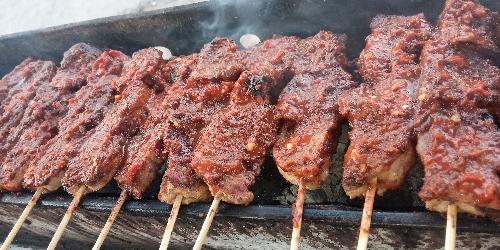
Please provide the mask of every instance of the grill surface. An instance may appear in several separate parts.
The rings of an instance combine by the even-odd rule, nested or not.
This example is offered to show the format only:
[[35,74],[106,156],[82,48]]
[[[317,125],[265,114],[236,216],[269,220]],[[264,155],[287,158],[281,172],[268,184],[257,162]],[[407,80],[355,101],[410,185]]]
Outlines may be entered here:
[[[197,51],[206,43],[216,36],[226,36],[237,40],[243,33],[255,33],[263,40],[275,34],[306,36],[313,35],[322,29],[348,34],[348,54],[351,60],[355,59],[364,45],[364,39],[369,33],[369,22],[377,14],[402,14],[407,15],[424,12],[428,20],[434,22],[443,5],[442,1],[424,0],[407,1],[387,0],[374,2],[368,0],[340,1],[245,1],[241,0],[195,4],[136,15],[128,15],[102,19],[41,30],[10,35],[0,37],[0,75],[5,74],[27,56],[60,61],[63,52],[76,42],[87,42],[99,47],[118,49],[130,54],[139,49],[151,46],[164,46],[170,48],[175,55],[187,54]],[[297,187],[291,187],[280,176],[270,156],[254,188],[256,200],[248,208],[223,204],[220,208],[206,248],[234,249],[236,245],[246,249],[259,248],[287,248],[291,229],[291,210],[289,205],[294,199]],[[370,241],[374,248],[394,247],[415,248],[438,248],[443,246],[445,220],[441,215],[427,212],[416,195],[421,184],[422,170],[418,163],[401,189],[376,198],[372,222],[374,227]],[[354,248],[361,214],[360,209],[363,200],[349,200],[340,187],[341,165],[343,152],[348,142],[345,128],[327,184],[321,190],[307,193],[303,232],[304,248]],[[156,200],[159,183],[158,179],[142,200],[127,202],[112,229],[105,246],[112,248],[128,247],[157,248],[171,207]],[[119,190],[113,182],[102,190],[84,198],[63,239],[62,247],[70,248],[91,246],[118,197]],[[71,198],[63,190],[42,197],[17,239],[16,244],[27,244],[43,247],[47,245]],[[477,219],[460,215],[458,227],[458,246],[474,248],[496,246],[500,238],[500,225],[485,219]],[[209,206],[205,204],[194,204],[182,208],[173,238],[172,246],[182,248],[192,246]],[[0,236],[4,238],[32,195],[28,193],[16,194],[0,194]],[[497,12],[500,8],[500,1],[491,0],[481,2]],[[357,74],[352,68],[350,73]]]

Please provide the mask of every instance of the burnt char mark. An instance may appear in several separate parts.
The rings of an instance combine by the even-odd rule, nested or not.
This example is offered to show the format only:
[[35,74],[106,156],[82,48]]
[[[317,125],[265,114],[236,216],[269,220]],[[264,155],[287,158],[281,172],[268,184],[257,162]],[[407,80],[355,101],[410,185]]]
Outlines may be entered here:
[[264,80],[264,76],[260,75],[250,75],[246,81],[245,82],[245,87],[255,96],[262,96],[264,93],[263,88],[264,88],[263,84],[267,81]]

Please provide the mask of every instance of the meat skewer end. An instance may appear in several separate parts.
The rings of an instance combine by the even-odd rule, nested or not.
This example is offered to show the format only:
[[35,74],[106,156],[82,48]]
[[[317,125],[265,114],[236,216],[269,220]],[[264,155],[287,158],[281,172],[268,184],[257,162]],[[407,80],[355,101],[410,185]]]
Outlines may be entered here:
[[109,217],[107,220],[105,225],[101,231],[96,242],[93,247],[92,250],[99,250],[101,247],[112,226],[122,207],[124,203],[127,199],[128,195],[127,191],[123,190],[122,191],[118,200]]
[[219,204],[221,200],[220,198],[215,197],[212,203],[206,218],[202,226],[202,228],[199,235],[198,235],[197,239],[193,248],[193,250],[201,250],[209,231],[212,222],[216,214]]
[[170,240],[171,234],[173,230],[181,205],[183,199],[182,195],[178,195],[175,199],[175,200],[172,206],[170,215],[167,224],[161,243],[159,250],[167,250]]
[[[381,168],[381,170],[376,174],[377,182],[377,188],[376,186],[377,195],[381,196],[387,191],[396,189],[400,187],[412,166],[414,166],[416,162],[416,150],[412,147],[403,153],[397,158],[391,164]],[[365,182],[360,186],[349,182],[349,178],[343,178],[343,187],[346,193],[351,199],[363,196],[367,192],[369,184]],[[349,159],[353,157],[353,153],[351,148],[349,148],[345,155],[344,159]]]
[[167,181],[165,185],[161,185],[161,189],[158,195],[158,199],[163,202],[170,204],[174,204],[176,199],[180,196],[183,197],[182,202],[183,205],[187,205],[194,202],[208,202],[212,197],[209,190],[207,186],[203,184],[198,185],[194,185],[190,188],[176,187],[171,183]]
[[79,204],[81,199],[86,192],[87,191],[85,186],[80,186],[76,192],[75,191],[74,197],[64,216],[55,233],[48,247],[47,246],[47,250],[55,250],[59,241],[62,236],[62,235],[74,212]]
[[444,249],[447,250],[453,250],[455,249],[456,239],[456,235],[457,215],[457,206],[453,204],[451,204],[447,206],[447,221],[446,232],[445,245]]
[[293,250],[298,250],[300,247],[301,236],[300,235],[302,221],[303,213],[304,197],[305,187],[305,183],[303,179],[302,178],[299,182],[299,186],[296,198],[296,201],[292,208],[293,220],[293,229],[292,234],[291,245],[290,249]]
[[366,250],[368,241],[371,222],[372,213],[374,201],[377,185],[377,178],[374,178],[369,182],[366,193],[361,223],[359,236],[358,241],[357,250]]
[[0,250],[7,250],[15,237],[23,224],[25,220],[26,220],[32,209],[36,204],[41,195],[44,191],[44,189],[42,188],[38,188],[34,194],[21,215],[13,227],[5,240],[0,248]]

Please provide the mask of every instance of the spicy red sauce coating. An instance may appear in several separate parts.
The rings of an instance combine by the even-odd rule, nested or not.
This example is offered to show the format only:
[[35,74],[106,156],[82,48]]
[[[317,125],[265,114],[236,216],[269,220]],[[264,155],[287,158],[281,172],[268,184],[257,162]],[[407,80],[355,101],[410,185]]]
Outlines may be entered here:
[[275,43],[267,42],[251,49],[239,52],[245,70],[241,73],[236,81],[230,83],[233,90],[228,91],[229,103],[227,107],[218,112],[207,127],[201,131],[199,140],[194,151],[192,165],[197,174],[203,177],[213,195],[227,202],[235,204],[249,204],[253,199],[253,194],[249,189],[254,183],[256,178],[260,173],[260,168],[266,154],[275,140],[277,124],[270,103],[274,95],[277,96],[285,84],[286,75],[290,67],[290,61],[282,49],[292,47],[297,38],[285,37],[276,37],[272,39]]
[[166,202],[172,202],[177,195],[184,195],[183,203],[189,203],[195,201],[205,201],[210,198],[207,187],[199,176],[195,174],[192,164],[193,151],[200,135],[200,131],[213,119],[214,115],[220,112],[224,107],[228,105],[229,97],[235,81],[243,69],[239,46],[231,40],[222,38],[217,38],[204,47],[199,54],[192,55],[182,68],[181,75],[169,90],[165,100],[165,111],[168,115],[167,121],[169,128],[164,138],[165,151],[168,152],[168,167],[164,175],[159,195],[159,199]]
[[128,141],[136,134],[138,129],[147,116],[147,105],[150,98],[165,89],[165,78],[161,69],[164,62],[159,51],[155,49],[145,49],[136,52],[124,68],[119,78],[113,80],[113,87],[119,91],[119,97],[115,99],[115,104],[95,129],[95,132],[84,141],[78,154],[68,162],[68,168],[63,179],[63,186],[71,193],[75,192],[81,185],[85,185],[88,191],[94,191],[100,189],[111,180],[125,159]]
[[358,64],[360,74],[363,78],[364,82],[362,86],[344,94],[340,101],[340,113],[348,119],[351,130],[349,134],[350,144],[344,157],[342,187],[351,198],[365,194],[367,183],[373,178],[377,178],[377,190],[380,195],[386,190],[395,189],[400,186],[409,170],[415,163],[415,137],[413,131],[413,121],[415,113],[415,91],[420,72],[418,61],[419,53],[424,43],[432,35],[430,26],[421,14],[407,17],[401,16],[378,16],[374,18],[371,24],[372,33],[366,38],[366,45],[359,58]]
[[4,76],[0,80],[0,110],[3,114],[3,106],[10,101],[6,97],[12,98],[13,92],[18,92],[23,89],[15,86],[22,82],[25,82],[25,79],[31,75],[29,72],[29,64],[35,61],[35,60],[31,58],[27,58],[18,65],[10,72]]
[[58,121],[65,116],[68,110],[68,101],[78,89],[85,85],[87,76],[90,72],[92,64],[100,52],[99,50],[86,44],[81,43],[73,46],[65,53],[59,69],[49,84],[43,84],[36,88],[36,95],[29,103],[25,110],[22,118],[15,128],[12,128],[7,139],[10,141],[17,141],[16,145],[12,148],[6,156],[2,164],[2,172],[1,185],[6,189],[12,191],[17,191],[22,189],[23,176],[28,166],[29,162],[33,160],[35,154],[39,153],[44,144],[59,132]]
[[68,161],[78,154],[84,141],[95,132],[95,127],[101,122],[105,115],[111,108],[114,102],[116,92],[112,87],[112,81],[120,75],[123,65],[129,58],[120,51],[109,50],[104,52],[98,57],[92,65],[91,71],[87,78],[87,85],[83,86],[72,98],[68,100],[68,113],[58,123],[59,129],[59,133],[45,144],[34,157],[29,166],[24,177],[24,187],[30,189],[34,189],[42,186],[49,190],[56,190],[60,185],[61,179],[67,166]]
[[261,76],[250,75],[245,71],[236,82],[231,94],[229,105],[218,113],[210,124],[201,131],[201,136],[195,149],[192,164],[197,173],[201,175],[213,195],[233,204],[249,204],[253,199],[253,193],[248,189],[255,183],[255,179],[260,173],[260,168],[267,152],[274,142],[276,133],[276,124],[273,111],[264,89],[266,84]]
[[338,98],[340,94],[354,86],[351,76],[342,68],[348,63],[344,53],[346,37],[322,31],[315,36],[298,41],[291,51],[285,52],[290,58],[290,73],[293,77],[280,94],[276,108],[277,119],[282,120],[282,126],[276,143],[273,149],[273,156],[282,175],[290,182],[297,185],[302,180],[307,188],[314,189],[322,185],[328,174],[333,153],[336,147],[336,135],[339,131],[339,126],[341,119],[338,112]]
[[20,124],[26,110],[31,100],[35,97],[37,88],[43,85],[48,85],[55,74],[57,69],[54,63],[47,61],[36,61],[28,59],[16,67],[13,71],[2,78],[3,86],[10,86],[1,104],[0,123],[0,165],[9,151],[16,144],[19,139],[19,133],[11,134],[11,131],[15,130],[18,124]]
[[185,73],[184,69],[186,65],[192,58],[188,57],[173,58],[164,64],[160,70],[162,71],[166,81],[166,89],[163,91],[152,96],[146,105],[147,115],[138,128],[138,132],[129,140],[126,155],[126,159],[121,168],[116,175],[115,179],[121,188],[132,194],[134,198],[139,199],[154,179],[159,169],[166,159],[166,154],[163,143],[163,139],[168,130],[169,126],[165,121],[167,114],[164,110],[165,105],[164,101],[166,94],[171,86],[179,77],[184,78],[181,74]]
[[480,215],[484,212],[485,208],[500,210],[500,133],[498,125],[500,70],[492,59],[499,56],[498,40],[497,33],[499,16],[474,1],[450,0],[446,4],[439,20],[439,29],[434,39],[427,43],[422,53],[422,76],[418,90],[419,110],[419,135],[417,149],[424,166],[425,174],[424,183],[419,194],[430,210],[445,211],[440,203],[456,203],[460,210]]

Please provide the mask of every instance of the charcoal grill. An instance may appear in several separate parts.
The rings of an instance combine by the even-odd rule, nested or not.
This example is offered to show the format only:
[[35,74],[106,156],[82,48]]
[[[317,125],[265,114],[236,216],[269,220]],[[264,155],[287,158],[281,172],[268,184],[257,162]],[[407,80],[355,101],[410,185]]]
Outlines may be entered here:
[[[150,12],[106,18],[34,31],[0,36],[0,75],[3,75],[28,56],[59,62],[64,51],[76,42],[87,42],[99,47],[117,49],[130,54],[139,49],[152,46],[164,46],[170,48],[174,55],[188,54],[197,51],[206,43],[216,36],[230,37],[236,40],[245,33],[254,33],[264,40],[275,34],[305,36],[313,35],[322,29],[349,35],[348,56],[353,61],[364,46],[364,39],[369,33],[369,22],[377,14],[398,14],[409,15],[423,12],[430,21],[435,22],[444,2],[431,0],[419,0],[405,1],[394,0],[372,1],[368,0],[306,1],[245,1],[216,1],[193,4]],[[206,249],[287,249],[291,232],[291,203],[296,190],[281,178],[272,160],[269,156],[254,189],[256,199],[250,206],[245,207],[222,204],[219,210],[205,245]],[[422,171],[418,162],[403,187],[376,199],[372,223],[370,246],[377,249],[396,248],[435,249],[443,246],[445,220],[441,215],[426,211],[416,195],[421,184]],[[324,188],[307,194],[302,232],[304,249],[355,248],[361,212],[362,200],[348,200],[340,186],[342,153],[348,143],[345,128],[328,181]],[[157,249],[170,211],[170,206],[160,202],[155,198],[160,184],[158,179],[142,200],[126,202],[106,241],[104,248],[126,248]],[[59,248],[91,248],[121,191],[112,183],[100,191],[86,196],[83,200],[61,241]],[[13,244],[46,247],[71,200],[70,196],[62,191],[42,196]],[[500,225],[487,219],[459,216],[457,247],[474,248],[497,248],[500,241]],[[208,203],[182,206],[170,247],[184,249],[193,245],[208,208]],[[30,198],[30,193],[0,194],[0,237],[4,238]],[[492,10],[500,11],[500,1],[480,1]],[[357,75],[353,67],[350,72]]]

